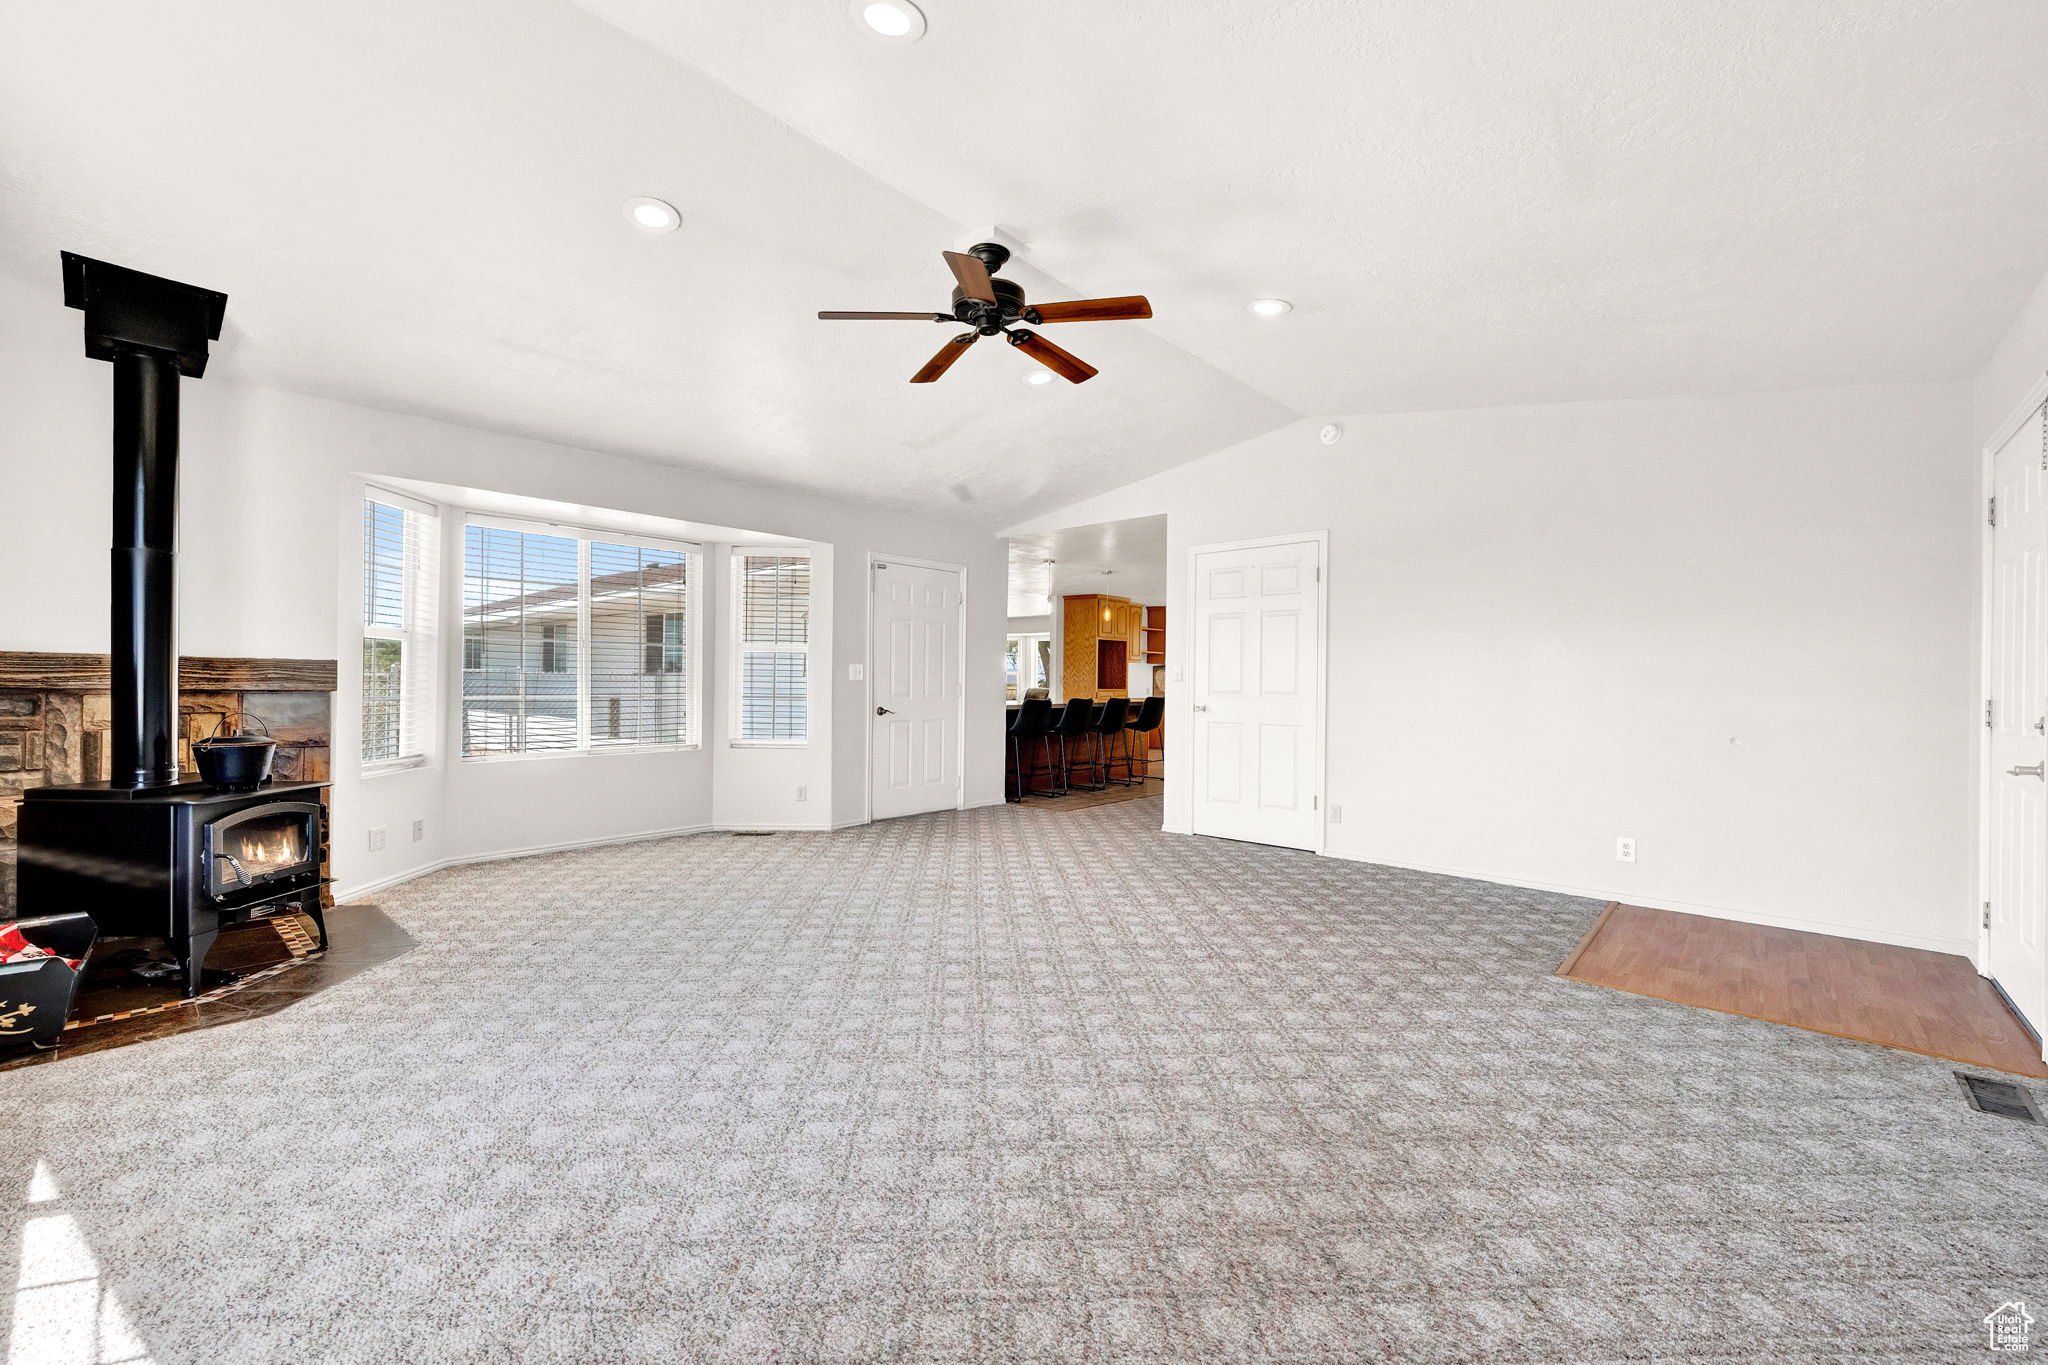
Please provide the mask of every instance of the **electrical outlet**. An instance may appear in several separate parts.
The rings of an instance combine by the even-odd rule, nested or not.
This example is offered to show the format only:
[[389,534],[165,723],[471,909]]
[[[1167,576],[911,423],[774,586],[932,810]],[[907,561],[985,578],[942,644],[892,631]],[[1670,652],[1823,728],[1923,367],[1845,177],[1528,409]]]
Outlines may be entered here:
[[374,852],[385,849],[386,839],[386,826],[370,827],[368,831],[368,850]]
[[796,789],[796,800],[799,802],[807,802],[807,786],[799,785]]
[[847,674],[849,681],[863,681],[865,674],[864,664],[848,664]]
[[412,823],[412,841],[417,842],[422,841],[424,837],[424,819],[415,819]]
[[1342,823],[1342,809],[1341,805],[1333,803],[1329,808],[1329,819],[1330,823]]
[[1630,836],[1622,836],[1616,838],[1615,855],[1617,861],[1632,863],[1637,862],[1637,846],[1635,838]]

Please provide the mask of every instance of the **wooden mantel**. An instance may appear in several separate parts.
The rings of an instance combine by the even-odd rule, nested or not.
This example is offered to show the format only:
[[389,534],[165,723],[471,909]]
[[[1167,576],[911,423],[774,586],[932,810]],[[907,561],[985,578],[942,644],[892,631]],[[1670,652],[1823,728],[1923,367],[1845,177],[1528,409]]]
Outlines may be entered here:
[[[179,660],[180,691],[207,692],[336,691],[339,667],[334,659],[236,658],[185,656]],[[103,691],[110,688],[110,658],[103,654],[73,654],[0,650],[0,688],[42,691]]]

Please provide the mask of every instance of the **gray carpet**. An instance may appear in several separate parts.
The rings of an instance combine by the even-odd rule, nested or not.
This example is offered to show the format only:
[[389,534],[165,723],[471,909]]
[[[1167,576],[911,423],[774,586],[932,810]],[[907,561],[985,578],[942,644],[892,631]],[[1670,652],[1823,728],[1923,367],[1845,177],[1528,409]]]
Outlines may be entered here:
[[1989,1360],[1979,1319],[2009,1298],[2048,1305],[2048,1132],[1969,1111],[1945,1063],[1554,979],[1549,974],[1599,908],[1587,901],[1159,833],[1155,799],[1073,814],[999,809],[900,821],[837,834],[685,838],[450,870],[380,899],[423,946],[277,1016],[6,1075],[0,1158],[18,1190],[6,1244],[27,1247],[7,1329],[14,1365],[151,1360],[156,1365],[496,1362],[1756,1362]]

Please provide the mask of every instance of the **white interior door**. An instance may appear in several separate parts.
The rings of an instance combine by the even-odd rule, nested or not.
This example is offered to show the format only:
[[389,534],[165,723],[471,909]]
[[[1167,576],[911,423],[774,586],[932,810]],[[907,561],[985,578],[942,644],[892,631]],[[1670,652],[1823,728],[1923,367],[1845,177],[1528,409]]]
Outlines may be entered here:
[[959,801],[962,679],[960,657],[964,609],[963,572],[892,561],[874,563],[871,575],[872,817],[884,818],[956,807]]
[[2048,1032],[2048,861],[2048,665],[2048,500],[2047,448],[2039,412],[1995,454],[1992,609],[1988,632],[1992,681],[1989,816],[1989,919],[1984,967],[2038,1032]]
[[1322,679],[1321,541],[1307,538],[1240,548],[1195,551],[1192,742],[1188,747],[1193,796],[1192,827],[1195,833],[1305,849],[1321,849]]

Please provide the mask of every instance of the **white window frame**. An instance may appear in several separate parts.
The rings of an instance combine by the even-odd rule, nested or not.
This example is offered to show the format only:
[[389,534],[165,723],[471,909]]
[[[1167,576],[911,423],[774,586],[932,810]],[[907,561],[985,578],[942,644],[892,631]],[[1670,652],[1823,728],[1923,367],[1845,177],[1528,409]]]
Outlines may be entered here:
[[[1010,700],[1020,700],[1033,684],[1028,681],[1028,676],[1035,663],[1035,647],[1028,656],[1023,646],[1034,646],[1038,641],[1051,642],[1051,634],[1046,631],[1033,632],[1012,632],[1007,635],[1005,645],[1006,655],[1011,642],[1019,642],[1020,676],[1018,687],[1018,697]],[[1042,685],[1049,690],[1052,685],[1052,665],[1048,658],[1048,674]]]
[[[417,553],[401,550],[403,624],[395,627],[359,620],[361,638],[395,640],[401,644],[400,755],[389,759],[363,760],[361,727],[368,683],[365,675],[358,673],[356,757],[359,775],[366,777],[415,769],[431,764],[438,747],[439,733],[437,697],[439,670],[437,631],[420,627],[434,620],[441,546],[437,543],[441,511],[436,505],[367,481],[361,486],[359,503],[376,502],[422,520],[431,529]],[[366,573],[370,550],[366,535],[360,539],[360,568]],[[425,691],[417,706],[408,706],[404,697],[416,687]],[[359,605],[359,616],[369,615]]]
[[[810,545],[731,545],[726,568],[731,581],[729,596],[731,665],[726,675],[733,696],[728,717],[729,748],[801,749],[811,746],[810,688],[813,680],[810,638],[811,626],[807,624],[805,641],[800,644],[785,642],[769,645],[748,645],[745,640],[745,622],[743,602],[744,576],[739,566],[747,555],[801,558],[809,563],[811,588],[806,601],[806,622],[810,622],[816,599],[816,557]],[[799,653],[805,655],[805,736],[800,739],[757,739],[741,737],[744,702],[743,678],[746,655],[753,653]]]
[[[464,514],[459,558],[459,581],[468,582],[467,530],[472,526],[577,540],[578,607],[575,641],[577,685],[577,743],[574,747],[519,752],[458,755],[464,763],[488,763],[580,758],[608,754],[637,754],[693,751],[702,747],[702,661],[706,639],[702,584],[706,559],[702,545],[581,525],[469,511]],[[688,629],[684,675],[688,718],[684,740],[673,743],[592,743],[590,546],[592,541],[686,555],[684,608]],[[463,697],[457,697],[454,710],[455,748],[460,751]],[[466,623],[460,623],[463,640],[468,638]]]

